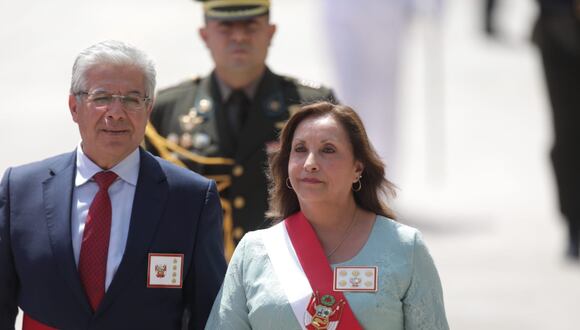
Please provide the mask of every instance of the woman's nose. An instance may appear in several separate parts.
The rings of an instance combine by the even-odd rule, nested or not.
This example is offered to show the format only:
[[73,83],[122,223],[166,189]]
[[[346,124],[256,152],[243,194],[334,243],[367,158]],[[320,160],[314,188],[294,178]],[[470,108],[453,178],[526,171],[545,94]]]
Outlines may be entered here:
[[314,153],[309,153],[309,154],[306,159],[304,166],[305,170],[310,172],[315,171],[317,171],[319,168],[316,159],[316,155],[315,157]]

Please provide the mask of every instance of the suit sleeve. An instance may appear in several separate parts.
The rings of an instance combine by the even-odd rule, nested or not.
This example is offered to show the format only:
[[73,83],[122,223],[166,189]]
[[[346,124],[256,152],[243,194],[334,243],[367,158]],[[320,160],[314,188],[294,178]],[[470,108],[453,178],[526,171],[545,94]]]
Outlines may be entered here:
[[188,314],[190,315],[188,329],[203,329],[206,322],[215,298],[222,284],[226,269],[226,262],[224,258],[222,216],[223,215],[216,186],[214,181],[210,181],[206,195],[205,202],[199,221],[195,246],[192,264],[193,269],[190,270],[191,281],[187,281],[193,284],[186,289]]
[[15,269],[11,247],[10,234],[10,220],[9,185],[10,169],[8,169],[5,174],[0,184],[0,329],[4,330],[10,329],[14,329],[15,320],[18,312],[17,305],[17,289],[19,285]]

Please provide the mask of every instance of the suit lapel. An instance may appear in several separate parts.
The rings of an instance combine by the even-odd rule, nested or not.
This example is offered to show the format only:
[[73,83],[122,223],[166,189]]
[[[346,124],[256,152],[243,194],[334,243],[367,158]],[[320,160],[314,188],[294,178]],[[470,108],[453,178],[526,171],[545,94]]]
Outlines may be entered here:
[[[140,149],[140,169],[134,199],[126,248],[122,260],[116,273],[97,312],[99,314],[105,311],[112,303],[117,295],[126,287],[126,283],[133,278],[136,271],[144,271],[141,266],[147,257],[147,252],[154,238],[165,205],[168,192],[168,186],[165,175],[156,159],[144,150]],[[143,287],[147,284],[143,282]]]
[[87,312],[91,313],[91,309],[83,289],[78,272],[74,257],[71,238],[71,204],[74,184],[75,170],[76,152],[64,155],[50,168],[49,173],[50,177],[43,182],[43,194],[46,218],[50,240],[55,258],[61,273],[63,280],[68,284],[78,301]]

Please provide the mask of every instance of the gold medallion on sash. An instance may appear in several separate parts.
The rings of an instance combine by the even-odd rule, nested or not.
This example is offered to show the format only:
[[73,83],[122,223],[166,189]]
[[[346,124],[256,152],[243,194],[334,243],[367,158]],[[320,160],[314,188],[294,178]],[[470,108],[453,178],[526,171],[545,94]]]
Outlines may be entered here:
[[337,328],[340,320],[345,302],[343,300],[337,301],[336,297],[330,294],[326,294],[321,297],[317,290],[312,296],[306,311],[304,321],[307,330],[316,330],[327,329],[332,330]]

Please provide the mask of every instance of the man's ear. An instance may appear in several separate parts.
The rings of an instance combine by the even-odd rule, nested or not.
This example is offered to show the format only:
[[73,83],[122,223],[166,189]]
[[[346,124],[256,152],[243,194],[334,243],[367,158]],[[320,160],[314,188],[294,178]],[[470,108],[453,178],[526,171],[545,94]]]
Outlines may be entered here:
[[79,103],[76,96],[72,94],[69,94],[69,99],[68,101],[69,109],[73,119],[73,121],[78,123],[78,109]]
[[157,97],[153,97],[152,99],[147,106],[146,112],[147,116],[147,120],[149,120],[153,109],[156,98]]
[[269,45],[273,44],[272,43],[273,38],[277,30],[277,26],[274,24],[270,24],[269,27]]
[[207,27],[204,26],[204,27],[199,28],[198,33],[200,37],[204,42],[207,46],[207,37],[208,39]]

